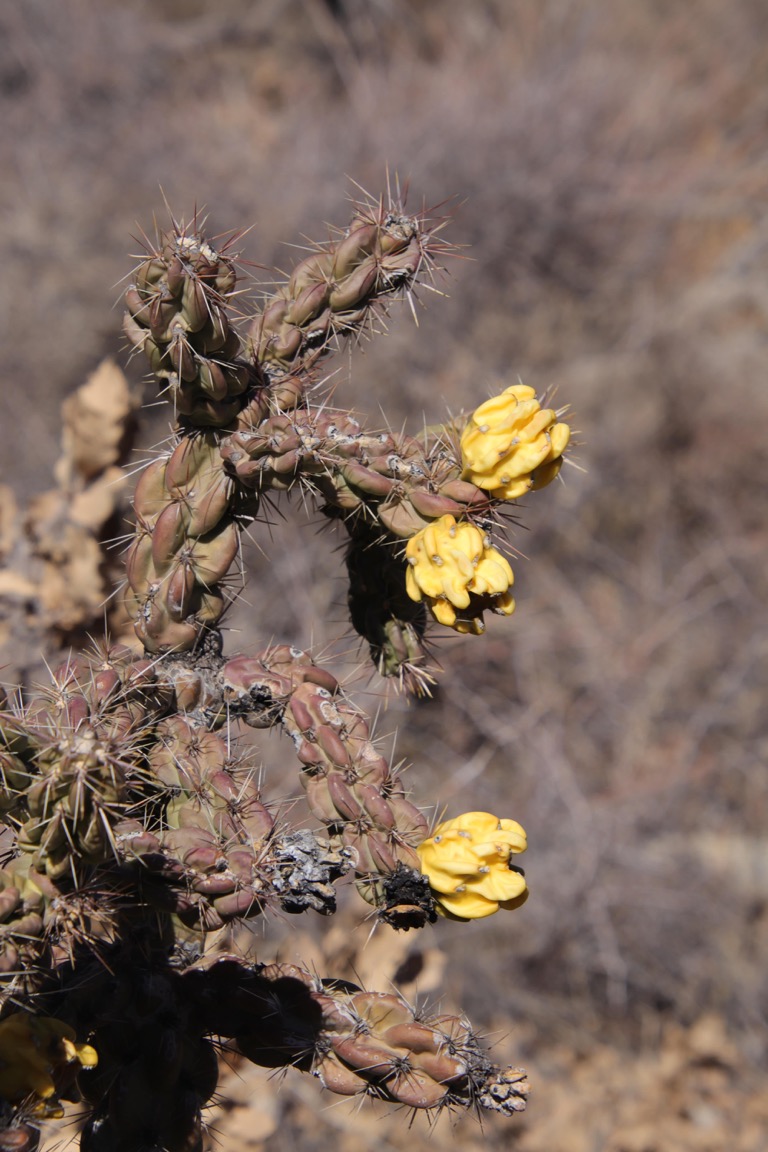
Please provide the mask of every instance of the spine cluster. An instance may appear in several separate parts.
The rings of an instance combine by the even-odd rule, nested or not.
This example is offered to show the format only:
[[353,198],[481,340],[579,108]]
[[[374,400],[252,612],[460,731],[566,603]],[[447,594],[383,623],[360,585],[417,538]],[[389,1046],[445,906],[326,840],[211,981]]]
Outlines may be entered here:
[[[215,1037],[266,1067],[296,1066],[341,1095],[373,1096],[417,1109],[484,1108],[510,1114],[524,1107],[527,1083],[521,1070],[495,1068],[463,1017],[422,1015],[399,997],[226,953],[238,925],[267,911],[334,913],[336,884],[349,873],[381,922],[397,929],[419,928],[437,916],[468,920],[523,903],[528,888],[510,856],[525,849],[525,833],[515,821],[472,812],[434,830],[372,738],[371,724],[329,671],[300,648],[278,643],[259,653],[224,655],[219,623],[238,590],[241,531],[256,519],[262,498],[299,491],[346,534],[349,615],[380,673],[412,692],[428,692],[432,677],[424,642],[430,620],[459,632],[483,633],[485,613],[512,614],[512,569],[499,547],[497,506],[554,479],[568,441],[568,427],[521,385],[507,389],[472,413],[412,436],[373,429],[317,395],[316,364],[344,340],[369,334],[393,295],[414,294],[447,249],[429,218],[380,203],[357,206],[350,225],[306,257],[238,332],[234,310],[238,276],[228,243],[216,247],[197,226],[174,225],[140,263],[127,294],[126,332],[176,413],[174,441],[144,469],[135,492],[135,528],[126,552],[124,606],[135,628],[136,648],[108,646],[69,659],[31,700],[13,694],[0,702],[0,810],[9,845],[0,874],[0,1149],[33,1149],[39,1122],[82,1093],[92,1109],[81,1139],[86,1152],[200,1148],[204,1109],[216,1086]],[[314,830],[263,801],[254,751],[237,745],[237,725],[282,732],[294,758]]]

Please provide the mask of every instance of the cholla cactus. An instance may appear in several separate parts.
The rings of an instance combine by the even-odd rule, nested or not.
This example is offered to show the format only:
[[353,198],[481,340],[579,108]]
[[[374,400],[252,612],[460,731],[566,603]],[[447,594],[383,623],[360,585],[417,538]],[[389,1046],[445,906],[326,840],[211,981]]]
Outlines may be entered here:
[[[90,1108],[81,1139],[85,1152],[200,1149],[204,1107],[217,1085],[216,1041],[234,1045],[248,1060],[270,1067],[294,1065],[342,1095],[374,1096],[419,1109],[480,1107],[509,1114],[524,1108],[527,1084],[522,1070],[495,1068],[463,1017],[423,1015],[399,997],[231,953],[233,929],[271,909],[334,913],[336,881],[350,875],[380,922],[394,929],[420,928],[439,914],[464,921],[519,906],[527,894],[525,879],[509,859],[525,848],[525,833],[513,820],[473,812],[430,829],[399,774],[375,748],[366,716],[307,651],[279,644],[255,654],[223,654],[219,623],[231,599],[241,530],[255,519],[262,497],[299,489],[348,534],[349,612],[379,671],[408,691],[427,692],[432,675],[423,643],[429,617],[460,632],[482,633],[484,611],[511,614],[513,573],[500,548],[496,507],[554,478],[568,440],[567,427],[520,385],[483,404],[472,414],[412,436],[372,430],[316,396],[315,365],[343,342],[369,330],[391,296],[414,293],[449,248],[439,239],[442,223],[381,202],[357,205],[350,226],[306,257],[239,335],[231,311],[238,276],[227,246],[206,239],[198,223],[173,225],[137,268],[127,295],[126,332],[176,411],[175,441],[144,469],[135,494],[135,531],[127,551],[124,598],[140,647],[109,645],[69,658],[31,701],[12,695],[0,710],[0,811],[12,842],[0,873],[0,1099],[0,1150],[34,1148],[38,1120],[57,1111],[59,1098],[85,1098]],[[234,755],[234,728],[240,724],[287,733],[316,830],[290,826],[287,815],[263,804],[252,755]]]

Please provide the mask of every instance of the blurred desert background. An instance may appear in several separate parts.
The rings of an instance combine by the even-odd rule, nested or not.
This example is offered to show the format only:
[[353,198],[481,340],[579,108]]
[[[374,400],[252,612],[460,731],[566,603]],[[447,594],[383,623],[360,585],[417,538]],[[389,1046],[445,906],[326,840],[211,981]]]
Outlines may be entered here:
[[[320,532],[297,501],[248,548],[249,593],[230,618],[227,651],[255,649],[273,638],[337,653],[386,743],[410,764],[416,801],[442,813],[484,808],[519,820],[528,831],[529,903],[517,913],[397,936],[380,929],[369,942],[364,908],[352,894],[334,921],[269,922],[254,944],[259,958],[303,959],[320,971],[465,1010],[505,1061],[527,1066],[534,1089],[527,1112],[513,1121],[441,1118],[433,1131],[423,1117],[338,1102],[311,1080],[232,1068],[210,1115],[211,1145],[227,1152],[425,1150],[447,1141],[527,1152],[763,1152],[768,1143],[768,979],[768,655],[766,485],[768,478],[768,4],[759,0],[78,0],[23,0],[0,8],[0,259],[2,513],[0,551],[11,576],[25,509],[51,487],[61,442],[61,402],[111,356],[139,394],[143,367],[125,354],[119,297],[140,230],[204,208],[210,234],[248,229],[239,246],[257,283],[300,258],[292,245],[347,223],[354,180],[377,196],[389,173],[410,184],[409,205],[454,215],[445,238],[462,247],[413,321],[406,306],[393,306],[388,333],[330,362],[337,401],[399,428],[472,406],[520,379],[570,405],[577,443],[561,482],[525,501],[514,533],[517,611],[476,639],[433,629],[442,674],[433,700],[411,703],[385,691],[347,627],[340,540]],[[3,680],[33,681],[71,635],[48,628],[34,650],[18,620],[35,612],[35,588],[8,578],[0,604]],[[277,797],[297,789],[289,748],[263,747],[267,788]],[[168,433],[170,413],[155,405],[140,413],[133,460]],[[66,1147],[73,1127],[58,1130],[48,1147]]]

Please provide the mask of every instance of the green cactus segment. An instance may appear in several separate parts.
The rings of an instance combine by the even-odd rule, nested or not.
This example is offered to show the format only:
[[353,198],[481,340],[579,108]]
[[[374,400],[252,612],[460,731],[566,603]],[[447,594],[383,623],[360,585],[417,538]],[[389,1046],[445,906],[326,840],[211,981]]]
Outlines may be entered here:
[[180,973],[162,965],[148,966],[145,956],[133,952],[131,967],[125,961],[106,978],[95,971],[89,974],[88,999],[76,987],[69,992],[67,1008],[90,1022],[92,1044],[99,1056],[98,1066],[80,1079],[81,1089],[93,1108],[81,1136],[82,1152],[134,1152],[138,1149],[163,1149],[167,1152],[200,1152],[203,1146],[202,1108],[215,1092],[219,1069],[215,1047],[196,1019],[195,1007],[184,994],[184,985]]
[[134,501],[138,527],[125,562],[130,593],[125,604],[134,621],[137,634],[148,653],[183,651],[197,646],[205,633],[215,628],[228,602],[222,585],[239,553],[239,532],[235,517],[235,493],[232,478],[224,471],[217,436],[208,431],[183,438],[168,456],[155,461],[146,468],[137,486]]
[[184,925],[205,930],[215,929],[235,918],[261,914],[271,894],[266,873],[260,866],[268,856],[267,844],[275,822],[261,802],[253,772],[234,763],[225,741],[216,733],[200,731],[178,715],[163,722],[149,763],[153,778],[165,788],[165,829],[158,833],[158,845],[163,854],[164,870],[171,880],[184,880],[177,888],[175,912]]
[[51,887],[50,882],[30,867],[29,856],[13,859],[0,872],[0,1001],[33,991],[38,981],[38,975],[50,960],[49,944],[45,937],[45,916],[47,900]]
[[[291,912],[313,909],[325,915],[335,910],[335,882],[349,870],[351,853],[341,844],[332,844],[308,831],[276,830],[274,818],[262,804],[253,768],[234,757],[226,739],[179,714],[167,714],[180,668],[172,665],[168,682],[162,681],[163,662],[134,661],[127,650],[112,652],[98,665],[82,661],[67,665],[57,673],[55,690],[25,715],[2,714],[4,771],[3,806],[16,835],[17,855],[0,874],[0,980],[13,988],[51,942],[69,950],[76,940],[89,939],[91,948],[112,938],[116,911],[132,898],[172,918],[179,935],[202,934],[262,913],[267,906]],[[216,716],[224,709],[219,688]],[[212,681],[210,670],[198,679]]]
[[54,880],[71,872],[77,860],[93,865],[106,859],[111,849],[112,826],[124,810],[130,794],[126,771],[118,753],[100,741],[94,731],[85,729],[42,750],[37,762],[41,777],[27,790],[26,799],[29,815],[19,830],[17,844],[20,850],[32,854],[36,864]]
[[344,336],[357,336],[371,326],[376,307],[392,295],[410,290],[424,273],[430,273],[438,246],[435,237],[439,227],[430,229],[426,217],[405,215],[400,205],[379,203],[358,205],[350,225],[338,238],[331,239],[296,266],[287,282],[266,303],[248,331],[253,356],[272,380],[290,372],[305,371]]
[[407,595],[403,543],[446,515],[475,522],[486,532],[493,506],[486,492],[461,478],[461,465],[452,442],[455,430],[452,425],[427,432],[423,438],[368,432],[346,412],[306,408],[269,417],[255,428],[242,421],[240,429],[222,441],[221,456],[231,479],[248,492],[288,491],[300,484],[319,502],[326,517],[343,522],[351,541],[347,556],[350,613],[353,626],[368,644],[374,664],[384,677],[395,677],[404,689],[422,695],[429,692],[432,681],[423,642],[427,616],[425,606]]
[[333,841],[352,854],[362,894],[379,909],[383,919],[406,928],[434,917],[432,900],[421,881],[418,856],[415,850],[427,835],[428,825],[420,811],[409,801],[402,778],[390,768],[385,758],[374,749],[366,717],[344,698],[333,675],[313,664],[307,654],[298,649],[278,647],[257,658],[238,657],[226,663],[220,673],[221,682],[232,710],[255,727],[278,722],[292,739],[302,768],[302,779],[310,811],[325,824]]
[[[460,463],[438,438],[425,445],[413,437],[365,432],[354,418],[340,411],[308,408],[272,415],[252,426],[255,410],[249,405],[236,432],[225,437],[211,429],[183,437],[168,455],[153,462],[144,471],[134,494],[137,528],[126,562],[130,593],[126,604],[147,653],[181,652],[197,647],[202,637],[216,626],[228,602],[222,586],[239,552],[239,524],[255,515],[261,492],[289,490],[301,482],[322,504],[328,515],[343,519],[352,537],[370,530],[368,539],[388,541],[393,554],[388,564],[394,582],[396,564],[405,565],[397,545],[445,514],[486,519],[490,502],[485,492],[460,479]],[[419,663],[417,628],[407,627],[423,613],[404,607],[396,625],[380,628],[380,639],[361,633],[382,650],[375,657],[385,674],[399,676],[406,663]]]
[[[0,818],[7,824],[17,824],[25,811],[24,800],[27,790],[33,782],[35,775],[21,757],[12,753],[0,745]],[[0,733],[1,741],[12,734],[6,726]],[[0,725],[4,719],[0,713]]]
[[460,479],[461,465],[452,447],[437,436],[424,442],[414,437],[366,431],[348,412],[326,408],[304,407],[293,412],[273,415],[256,426],[242,419],[237,431],[222,440],[221,455],[228,473],[248,491],[288,490],[300,482],[322,501],[329,512],[348,520],[357,515],[398,539],[407,539],[443,515],[486,517],[492,505],[486,492]]
[[375,312],[391,295],[412,290],[421,276],[431,274],[436,253],[446,247],[435,240],[441,224],[431,228],[423,215],[407,216],[400,206],[380,203],[358,206],[348,230],[321,246],[296,267],[287,282],[265,304],[251,324],[244,350],[227,314],[238,279],[232,258],[226,253],[228,243],[216,249],[195,221],[189,226],[176,222],[137,268],[125,298],[128,310],[124,326],[130,342],[146,356],[152,371],[180,418],[197,427],[226,427],[268,382],[272,406],[281,412],[297,406],[304,396],[308,369],[343,335],[358,335],[371,327]]
[[176,413],[197,426],[222,427],[242,409],[248,389],[260,381],[256,370],[240,356],[241,343],[227,316],[226,308],[234,292],[237,278],[232,260],[209,244],[200,230],[176,224],[173,230],[161,236],[156,249],[140,265],[125,298],[129,310],[124,328],[133,345],[144,353],[153,372],[172,402]]
[[163,826],[151,831],[138,820],[125,821],[114,830],[120,858],[149,903],[176,916],[183,927],[205,933],[220,928],[227,923],[260,915],[268,905],[294,911],[311,907],[325,914],[335,909],[334,881],[350,867],[345,855],[311,834],[276,834],[274,819],[261,802],[253,770],[234,762],[225,741],[217,733],[202,731],[178,715],[163,721],[158,730],[158,741],[149,758],[148,771],[164,792]]
[[[250,375],[226,312],[237,279],[232,261],[207,242],[199,230],[175,226],[138,270],[128,294],[127,332],[169,392],[186,433],[173,452],[148,466],[136,491],[137,530],[126,561],[130,591],[127,605],[148,654],[191,651],[217,624],[228,602],[221,586],[239,552],[238,524],[255,513],[260,492],[289,490],[300,482],[320,500],[328,514],[367,519],[394,540],[406,540],[444,514],[486,516],[491,503],[486,492],[461,479],[463,466],[452,426],[420,441],[410,437],[366,433],[349,414],[309,405],[304,397],[310,366],[344,334],[358,334],[370,325],[376,308],[397,291],[411,291],[424,271],[431,272],[438,244],[424,217],[407,215],[396,205],[360,205],[348,230],[302,261],[252,324],[247,353],[253,365]],[[383,673],[424,692],[429,680],[409,672],[422,661],[417,631],[406,618],[383,619],[373,654]]]
[[423,604],[414,602],[407,594],[405,586],[405,569],[399,549],[363,521],[359,520],[349,526],[350,538],[346,561],[349,578],[348,603],[352,625],[357,633],[368,643],[372,662],[384,678],[395,677],[403,688],[415,695],[428,695],[433,681],[423,640],[426,627],[427,615]]
[[0,734],[14,765],[12,772],[6,767],[3,780],[3,805],[16,829],[17,850],[30,856],[34,868],[56,882],[66,876],[76,881],[78,867],[100,865],[114,856],[113,827],[131,807],[143,801],[147,790],[144,755],[157,717],[167,704],[168,695],[157,683],[155,675],[146,662],[133,662],[129,654],[113,653],[100,667],[70,662],[54,676],[54,689],[24,715],[0,716]]
[[88,1036],[99,1057],[98,1066],[80,1078],[81,1089],[94,1108],[82,1135],[83,1152],[135,1152],[136,1147],[186,1151],[201,1148],[202,1109],[215,1090],[217,1068],[211,1035],[225,1039],[253,1064],[269,1068],[295,1068],[313,1075],[330,1091],[347,1096],[373,1097],[419,1109],[482,1108],[509,1115],[524,1109],[529,1085],[522,1069],[494,1067],[465,1018],[444,1014],[429,1017],[416,1011],[397,995],[366,992],[345,981],[324,980],[294,965],[252,965],[232,955],[214,956],[187,967],[149,965],[137,946],[114,967],[89,970],[87,983],[75,983],[66,994],[66,1019]]
[[[27,742],[32,781],[24,792],[7,793],[18,812],[18,845],[51,880],[75,879],[79,868],[141,859],[147,898],[176,915],[184,926],[206,931],[237,918],[259,914],[268,902],[313,907],[322,912],[333,903],[329,885],[353,863],[365,894],[392,923],[422,922],[435,913],[414,850],[427,834],[426,820],[408,799],[402,779],[374,748],[365,716],[345,699],[334,676],[299,649],[278,645],[255,657],[237,657],[213,670],[171,661],[133,661],[127,653],[114,653],[98,671],[68,666],[60,676],[61,688],[25,731],[17,717],[8,725],[7,756]],[[273,820],[260,801],[252,770],[235,762],[224,737],[199,725],[197,715],[163,714],[179,707],[178,686],[191,701],[205,700],[207,715],[241,718],[254,728],[281,724],[296,746],[310,811],[326,825],[331,842],[305,845],[285,834],[274,836]],[[27,779],[24,757],[14,757],[16,778]],[[304,879],[297,889],[288,878],[293,874]],[[110,740],[121,738],[119,757]],[[59,712],[67,714],[69,725],[63,725]]]
[[418,1109],[441,1109],[445,1107],[478,1107],[508,1114],[524,1110],[529,1085],[521,1068],[498,1069],[488,1060],[466,1019],[446,1014],[429,1017],[418,1013],[397,994],[366,992],[347,982],[324,981],[297,966],[274,964],[250,968],[234,958],[222,958],[206,970],[187,974],[188,993],[198,1001],[200,1013],[210,1030],[234,1039],[239,1050],[253,1063],[268,1067],[294,1066],[314,1074],[329,1091],[348,1096],[370,1096]]
[[296,913],[311,909],[326,916],[336,910],[335,882],[350,866],[347,856],[307,830],[261,838],[227,841],[197,824],[163,834],[151,834],[137,821],[127,821],[116,830],[123,877],[135,886],[149,906],[172,915],[178,940],[198,938],[234,922],[251,919],[270,909]]
[[293,646],[274,645],[252,657],[237,656],[223,664],[217,677],[226,707],[231,716],[244,720],[252,728],[269,728],[281,723],[292,692],[305,683],[321,689],[332,695],[339,690],[338,681],[330,671],[317,665],[308,653]]
[[129,811],[144,805],[153,790],[146,773],[146,752],[154,737],[154,725],[171,700],[148,661],[135,661],[129,651],[115,649],[92,661],[71,661],[55,672],[52,688],[25,710],[0,714],[0,746],[5,764],[0,790],[6,820],[14,830],[16,856],[7,862],[0,878],[0,978],[9,996],[20,983],[36,986],[45,970],[44,958],[55,944],[67,955],[75,941],[109,937],[112,925],[109,889],[94,882],[94,877],[113,863],[116,856],[115,829]]

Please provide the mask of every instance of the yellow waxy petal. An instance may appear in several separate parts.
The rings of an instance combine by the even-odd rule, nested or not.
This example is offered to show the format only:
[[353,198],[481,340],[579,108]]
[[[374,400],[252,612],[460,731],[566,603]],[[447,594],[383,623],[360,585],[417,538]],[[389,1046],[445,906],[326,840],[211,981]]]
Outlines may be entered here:
[[[76,1061],[83,1066],[94,1067],[98,1060],[96,1051],[89,1045],[76,1043],[73,1029],[57,1019],[37,1016],[27,1012],[17,1012],[0,1022],[0,1096],[13,1103],[32,1095],[40,1102],[51,1100],[55,1095],[54,1072]],[[49,1118],[55,1114],[55,1105],[46,1104],[44,1115]]]
[[97,1067],[98,1063],[98,1053],[91,1045],[85,1044],[76,1044],[76,1058],[82,1067],[87,1068]]
[[519,896],[509,900],[499,902],[499,908],[509,911],[512,911],[522,906],[527,900],[529,896],[529,890],[526,888]]
[[561,457],[553,461],[545,463],[537,469],[533,477],[531,488],[535,490],[545,487],[555,479],[560,472],[563,462]]
[[437,599],[429,605],[436,620],[443,625],[450,627],[454,627],[456,623],[456,612],[449,602],[445,599]]
[[516,480],[493,487],[492,491],[495,498],[507,501],[521,498],[529,491],[536,486],[534,479],[529,475],[521,479]]
[[515,609],[515,599],[508,593],[496,598],[491,606],[494,613],[502,615],[511,615]]
[[541,487],[557,473],[543,472],[537,476],[535,486],[532,474],[561,457],[569,442],[570,430],[566,424],[557,422],[557,413],[551,409],[542,409],[531,387],[516,385],[481,405],[471,416],[461,437],[463,478],[499,499],[517,499],[533,487]]
[[457,617],[451,627],[460,634],[465,634],[482,635],[486,630],[482,617],[473,617],[461,618]]
[[473,413],[472,420],[479,427],[488,426],[492,431],[502,427],[509,427],[528,418],[531,412],[535,412],[539,407],[533,387],[522,385],[515,385],[482,403]]
[[511,567],[504,557],[493,549],[489,549],[485,556],[478,564],[472,584],[472,591],[480,594],[485,593],[493,595],[506,593],[515,580]]
[[520,872],[509,867],[510,855],[525,850],[527,844],[525,832],[517,822],[507,819],[501,820],[488,812],[471,812],[439,824],[433,834],[418,847],[422,873],[427,876],[439,910],[455,918],[473,919],[490,915],[500,907],[511,908],[522,903],[527,893],[525,878]]
[[438,912],[447,912],[458,919],[467,920],[484,918],[493,914],[498,911],[499,905],[497,901],[489,900],[480,895],[468,891],[457,894],[441,896],[437,904]]
[[[486,607],[509,615],[515,606],[508,591],[515,578],[508,562],[490,543],[477,526],[467,521],[457,522],[453,516],[446,514],[414,535],[406,544],[406,592],[415,601],[426,600],[437,621],[462,632],[483,632],[482,612]],[[478,598],[501,598],[484,604]],[[459,615],[469,609],[467,616]]]
[[518,898],[527,887],[525,877],[517,872],[495,868],[480,882],[474,883],[470,886],[474,892],[498,903]]
[[550,430],[551,453],[553,457],[561,456],[569,444],[571,431],[569,425],[562,423],[556,423]]
[[412,567],[408,566],[406,569],[406,590],[408,597],[417,602],[422,599],[422,593],[414,575]]

